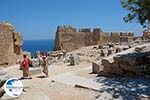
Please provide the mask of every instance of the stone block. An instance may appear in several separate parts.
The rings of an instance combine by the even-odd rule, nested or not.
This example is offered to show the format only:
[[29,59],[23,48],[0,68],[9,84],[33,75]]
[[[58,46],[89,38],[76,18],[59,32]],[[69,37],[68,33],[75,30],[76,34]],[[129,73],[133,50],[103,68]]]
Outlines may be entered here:
[[41,68],[36,67],[35,69],[35,67],[33,68],[29,67],[31,68],[29,70],[31,75],[40,74],[41,72]]
[[110,74],[123,75],[123,71],[119,66],[117,63],[111,63],[107,66],[104,66],[104,70],[103,68],[104,73],[108,74],[112,75]]
[[129,54],[123,55],[118,55],[114,57],[114,61],[119,63],[122,64],[134,66],[140,65],[145,63],[145,54],[143,53],[133,53]]
[[92,62],[92,73],[97,74],[100,70],[100,64],[96,63],[97,62]]
[[103,69],[104,73],[108,75],[114,74],[118,75],[122,75],[123,74],[123,70],[120,68],[118,63],[114,61],[112,57],[107,58],[109,59],[102,59],[102,65],[104,66]]
[[40,62],[39,64],[39,59],[31,59],[31,63],[32,67],[34,67],[39,66]]
[[75,66],[73,65],[78,65],[80,62],[80,57],[77,55],[73,55],[71,54],[69,58],[70,62],[70,65]]

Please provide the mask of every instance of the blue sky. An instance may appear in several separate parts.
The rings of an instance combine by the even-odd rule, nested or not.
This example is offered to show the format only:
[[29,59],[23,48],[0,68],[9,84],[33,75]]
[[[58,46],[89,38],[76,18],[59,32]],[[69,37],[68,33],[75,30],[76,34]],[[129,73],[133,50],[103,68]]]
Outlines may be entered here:
[[123,21],[123,17],[127,14],[127,11],[122,8],[120,2],[120,0],[0,0],[0,21],[8,21],[12,23],[15,27],[17,31],[22,32],[24,39],[24,40],[28,40],[49,39],[54,39],[55,37],[56,27],[59,25],[72,25],[73,27],[80,28],[86,28],[84,27],[91,28],[100,28],[104,31],[109,32],[113,31],[114,32],[127,31],[136,32],[138,36],[139,35],[142,35],[142,28],[139,24],[135,23],[126,23]]

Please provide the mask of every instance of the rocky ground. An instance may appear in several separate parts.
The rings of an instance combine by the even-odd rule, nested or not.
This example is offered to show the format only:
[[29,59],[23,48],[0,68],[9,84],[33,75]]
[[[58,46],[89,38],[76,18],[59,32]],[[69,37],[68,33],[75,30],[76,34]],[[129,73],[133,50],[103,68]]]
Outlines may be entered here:
[[[92,47],[85,47],[75,51],[71,52],[72,54],[76,54],[80,55],[80,60],[81,60],[79,64],[74,66],[70,66],[69,62],[64,62],[64,60],[62,59],[54,63],[49,66],[49,71],[50,77],[48,78],[42,78],[40,77],[44,74],[40,73],[35,75],[32,75],[33,79],[28,79],[22,80],[24,86],[24,90],[25,90],[21,95],[21,96],[17,98],[13,98],[8,96],[5,94],[2,98],[2,100],[149,100],[150,98],[150,79],[146,78],[142,78],[116,77],[106,77],[102,76],[97,78],[97,74],[92,74],[92,63],[90,63],[94,61],[98,61],[103,57],[100,57],[100,50],[96,47],[90,46]],[[15,65],[5,69],[7,72],[8,76],[20,78],[22,76],[22,72],[23,71],[19,70],[19,65]]]

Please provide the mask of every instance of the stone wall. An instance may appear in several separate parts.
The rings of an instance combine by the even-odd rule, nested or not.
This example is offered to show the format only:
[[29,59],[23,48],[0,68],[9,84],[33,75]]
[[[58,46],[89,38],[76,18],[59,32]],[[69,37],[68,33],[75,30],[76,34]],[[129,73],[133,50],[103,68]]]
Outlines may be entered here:
[[133,42],[135,38],[134,35],[134,33],[130,32],[111,32],[110,37],[110,42],[117,43],[117,42],[122,43]]
[[22,44],[22,38],[21,33],[15,32],[15,30],[13,26],[11,24],[7,23],[0,23],[0,66],[8,66],[16,64],[18,59],[21,57],[22,53],[22,48],[21,50]]
[[78,31],[74,28],[73,28],[70,26],[58,26],[57,29],[55,41],[55,50],[59,50],[63,49],[67,51],[71,51],[79,48],[85,46],[96,45],[100,40],[100,36],[101,30],[99,29],[94,29],[92,33],[91,30],[87,28],[78,30]]
[[108,32],[104,32],[99,28],[95,28],[92,32],[90,28],[86,28],[77,30],[77,29],[70,26],[58,26],[57,28],[55,40],[55,46],[54,50],[61,50],[63,49],[67,51],[71,51],[79,48],[84,46],[88,46],[100,44],[104,44],[104,45],[110,42],[116,43],[116,42],[120,43],[125,42],[132,42],[134,38],[134,33],[128,32],[112,32],[110,35]]
[[107,44],[110,40],[110,38],[109,33],[105,32],[101,32],[100,35],[100,44]]
[[134,33],[128,32],[120,32],[120,40],[121,44],[123,42],[133,42],[134,38]]
[[112,41],[114,43],[120,42],[120,33],[116,32],[112,32],[110,36],[110,41]]

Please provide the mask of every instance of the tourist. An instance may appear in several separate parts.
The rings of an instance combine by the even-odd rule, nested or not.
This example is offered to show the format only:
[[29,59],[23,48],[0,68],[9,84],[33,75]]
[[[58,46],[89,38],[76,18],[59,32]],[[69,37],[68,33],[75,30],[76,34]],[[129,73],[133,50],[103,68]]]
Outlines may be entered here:
[[25,55],[23,55],[22,69],[23,71],[23,78],[22,76],[23,80],[25,78],[33,79],[32,78],[29,71],[29,58]]
[[42,65],[43,69],[43,73],[46,75],[45,78],[48,77],[49,77],[48,72],[48,59],[47,54],[45,57],[45,55],[41,58],[43,58],[43,62]]

